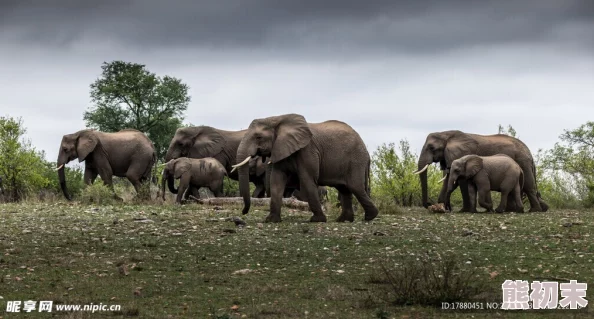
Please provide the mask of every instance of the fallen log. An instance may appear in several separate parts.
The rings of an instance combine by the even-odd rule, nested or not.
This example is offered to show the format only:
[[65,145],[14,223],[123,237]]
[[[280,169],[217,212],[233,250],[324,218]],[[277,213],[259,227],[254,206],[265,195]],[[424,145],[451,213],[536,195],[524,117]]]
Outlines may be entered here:
[[[189,198],[200,204],[207,205],[219,206],[232,205],[238,205],[243,206],[243,197],[217,197],[201,199],[195,197],[190,194]],[[294,198],[283,198],[282,202],[282,206],[288,208],[300,210],[309,211],[309,203],[301,201]],[[270,198],[251,198],[251,206],[270,207]]]

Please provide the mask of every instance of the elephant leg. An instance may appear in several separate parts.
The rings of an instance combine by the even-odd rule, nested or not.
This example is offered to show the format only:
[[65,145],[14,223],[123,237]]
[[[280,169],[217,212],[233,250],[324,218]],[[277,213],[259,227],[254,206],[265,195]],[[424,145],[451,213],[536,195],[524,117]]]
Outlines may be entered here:
[[469,205],[470,205],[469,210],[469,212],[473,213],[477,213],[476,207],[477,203],[477,190],[475,184],[469,181],[468,185]]
[[[501,194],[501,198],[499,206],[495,209],[495,212],[499,213],[503,213],[507,205],[509,196],[514,194],[507,189],[502,189]],[[514,205],[515,207],[515,202]]]
[[98,173],[101,178],[103,181],[104,185],[105,185],[110,188],[113,194],[114,199],[118,201],[123,201],[123,199],[116,194],[115,191],[113,184],[113,177],[111,167],[107,166],[108,167],[103,167],[98,169]]
[[176,199],[176,203],[181,204],[183,199],[184,199],[185,192],[190,193],[190,189],[192,188],[189,184],[189,177],[185,175],[182,175],[180,182]]
[[516,204],[516,208],[515,212],[519,213],[523,213],[524,212],[522,200],[521,194],[522,196],[521,188],[519,184],[520,183],[517,183],[514,188],[513,193],[513,198]]
[[508,194],[507,199],[507,203],[505,207],[505,212],[513,212],[517,211],[517,204],[515,198],[514,192],[513,190]]
[[216,180],[212,182],[209,188],[216,198],[217,197],[224,197],[223,186],[224,185],[223,180]]
[[86,185],[90,185],[93,184],[98,174],[96,170],[87,166],[86,168],[85,166],[84,177],[84,182]]
[[303,176],[304,174],[300,177],[300,193],[303,198],[307,200],[310,210],[314,213],[309,222],[326,222],[327,218],[324,213],[322,208],[318,194],[317,188],[317,184],[308,176]]
[[128,172],[126,175],[127,178],[134,187],[138,197],[139,195],[140,197],[142,190],[142,184],[137,176]]
[[490,188],[478,188],[478,201],[480,206],[486,209],[487,212],[493,212],[492,203],[490,192]]
[[273,169],[270,174],[270,190],[271,194],[270,205],[270,211],[269,215],[265,218],[265,222],[281,222],[281,211],[283,195],[288,178],[286,173],[277,169]]
[[463,206],[460,212],[469,212],[471,211],[471,207],[469,193],[469,189],[468,185],[471,184],[465,179],[459,179],[458,184],[459,182],[459,186],[462,196],[463,202]]
[[252,194],[252,198],[264,198],[265,196],[265,185],[260,183],[255,183],[256,186],[254,191]]
[[354,214],[352,200],[352,194],[345,185],[336,187],[336,188],[339,193],[338,199],[341,207],[342,212],[340,216],[335,220],[338,222],[343,222],[347,221],[354,222]]
[[364,220],[367,221],[371,221],[378,215],[379,211],[375,205],[374,205],[364,187],[362,188],[355,188],[351,189],[351,191],[357,199],[359,203],[363,208],[365,213]]
[[[536,212],[545,211],[548,209],[548,205],[546,205],[542,199],[539,199],[537,195],[535,177],[532,173],[532,168],[528,169],[521,165],[524,172],[524,187],[523,192],[526,193],[530,203],[530,212]],[[547,209],[542,208],[541,201],[545,208]]]

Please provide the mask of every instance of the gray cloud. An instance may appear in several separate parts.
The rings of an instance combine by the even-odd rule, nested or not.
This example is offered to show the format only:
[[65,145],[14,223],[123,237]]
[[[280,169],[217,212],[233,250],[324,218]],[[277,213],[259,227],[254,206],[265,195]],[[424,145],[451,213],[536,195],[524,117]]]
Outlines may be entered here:
[[[38,1],[34,4],[26,1],[3,1],[0,7],[0,24],[4,38],[60,46],[66,46],[88,38],[101,38],[143,48],[170,46],[233,49],[242,48],[274,51],[297,51],[325,52],[330,55],[338,56],[380,51],[390,53],[406,52],[427,53],[485,44],[557,41],[560,45],[591,46],[592,42],[581,37],[593,33],[594,4],[590,1],[571,0],[475,1],[407,1],[385,0],[371,1],[345,0],[309,1],[247,0],[215,1],[174,1],[129,0],[125,1]],[[562,35],[568,31],[579,36],[569,37]]]
[[89,86],[99,75],[101,62],[122,60],[145,64],[151,72],[180,78],[189,85],[192,98],[186,117],[187,122],[234,130],[247,128],[252,119],[287,113],[301,113],[311,122],[337,119],[350,123],[361,135],[371,151],[381,143],[407,139],[418,152],[428,132],[454,129],[483,134],[496,133],[498,124],[513,125],[521,138],[533,150],[551,147],[563,130],[576,127],[594,116],[594,88],[593,1],[526,1],[225,1],[106,1],[84,2],[74,1],[1,1],[0,9],[0,115],[22,116],[35,147],[45,150],[49,159],[55,159],[61,136],[83,128],[82,113],[90,105]]

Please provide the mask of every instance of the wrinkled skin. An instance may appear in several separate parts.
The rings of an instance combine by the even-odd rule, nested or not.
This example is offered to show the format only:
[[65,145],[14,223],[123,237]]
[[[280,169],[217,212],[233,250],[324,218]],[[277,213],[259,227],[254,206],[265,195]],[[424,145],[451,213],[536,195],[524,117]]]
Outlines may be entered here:
[[84,181],[87,185],[91,185],[99,174],[105,185],[113,189],[112,176],[125,177],[132,183],[137,193],[139,193],[141,184],[149,180],[153,166],[157,160],[153,144],[146,135],[139,131],[131,129],[126,129],[115,133],[108,133],[91,130],[82,130],[72,134],[64,135],[61,142],[57,162],[60,185],[65,197],[70,201],[71,197],[68,193],[65,178],[64,165],[75,159],[85,162]]
[[451,194],[455,188],[456,182],[462,179],[468,180],[470,203],[470,212],[476,212],[476,197],[477,193],[480,206],[484,208],[489,212],[493,212],[493,206],[490,191],[497,191],[501,193],[501,201],[495,212],[502,213],[505,209],[509,195],[515,201],[516,212],[523,212],[523,207],[521,195],[521,190],[524,183],[524,175],[522,170],[518,164],[507,155],[498,154],[493,156],[481,157],[477,155],[467,155],[453,161],[450,169],[446,199],[446,207],[449,206]]
[[163,171],[162,186],[162,199],[165,200],[165,182],[175,179],[180,179],[180,182],[177,194],[176,202],[181,203],[184,194],[191,186],[196,189],[203,187],[207,187],[214,193],[215,197],[223,197],[223,180],[227,173],[223,165],[214,158],[193,159],[191,158],[182,157],[177,159],[167,162]]
[[[524,143],[513,137],[501,134],[491,135],[484,135],[470,134],[454,130],[452,131],[436,132],[428,135],[419,157],[418,166],[419,170],[433,163],[438,163],[446,176],[453,161],[466,155],[475,154],[481,156],[492,156],[500,153],[507,155],[517,162],[524,173],[524,185],[521,191],[526,194],[530,202],[530,211],[548,211],[548,206],[538,194],[534,161],[529,149]],[[463,199],[463,206],[461,211],[470,212],[470,205],[467,181],[462,178],[459,183]],[[428,208],[427,169],[420,174],[422,193],[423,206]],[[445,203],[448,179],[447,175],[438,198],[439,203]],[[516,211],[514,199],[508,197],[506,211]]]
[[[289,180],[298,179],[300,191],[307,200],[313,215],[310,222],[325,222],[327,219],[322,210],[318,192],[318,186],[334,186],[341,194],[342,213],[337,221],[354,221],[352,199],[354,194],[365,210],[365,220],[373,220],[379,212],[369,197],[369,180],[370,156],[359,134],[346,124],[338,121],[328,121],[320,123],[307,123],[303,116],[296,113],[253,120],[237,151],[238,164],[250,157],[259,156],[270,160],[270,191],[271,195],[270,214],[266,217],[265,222],[281,222],[280,216],[283,192]],[[244,200],[243,214],[248,213],[250,207],[249,184],[248,176],[249,168],[246,164],[239,167],[240,192]]]
[[[318,189],[318,195],[320,199],[321,203],[323,203],[328,200],[328,191],[326,187],[324,186],[319,186]],[[301,201],[307,201],[307,198],[297,189],[296,188],[291,195],[291,197],[293,197]]]
[[[239,145],[247,130],[235,131],[229,131],[217,129],[209,126],[195,126],[191,127],[179,128],[172,139],[165,158],[165,162],[182,157],[195,158],[201,158],[212,157],[219,161],[225,168],[229,177],[234,180],[238,180],[238,170],[233,171],[232,165],[236,164],[236,156]],[[251,197],[261,198],[266,196],[266,176],[267,164],[260,158],[250,160],[250,168],[249,181],[253,183],[256,187]],[[187,197],[191,194],[198,198],[198,190],[190,186],[190,190],[186,194]],[[169,190],[173,193],[178,194],[173,183],[168,183]]]

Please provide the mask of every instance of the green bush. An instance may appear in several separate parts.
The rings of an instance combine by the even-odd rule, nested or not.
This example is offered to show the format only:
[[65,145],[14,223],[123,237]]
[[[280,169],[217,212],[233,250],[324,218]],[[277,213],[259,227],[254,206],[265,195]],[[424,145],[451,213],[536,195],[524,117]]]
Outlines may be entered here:
[[113,191],[101,181],[96,181],[94,184],[90,185],[83,189],[80,196],[80,200],[82,203],[99,205],[100,204],[113,204],[115,200]]
[[370,280],[379,299],[388,301],[395,305],[417,305],[438,307],[444,302],[469,302],[476,296],[487,291],[487,285],[484,281],[476,280],[480,278],[476,267],[465,266],[464,261],[461,257],[455,255],[437,256],[426,256],[406,257],[404,260],[400,259],[396,262],[391,260],[380,262],[379,268]]
[[[372,196],[375,202],[380,203],[386,209],[391,206],[422,206],[422,196],[420,180],[418,175],[412,173],[417,170],[418,155],[411,151],[409,143],[405,140],[400,140],[398,149],[394,143],[383,144],[376,149],[372,156],[371,189]],[[442,183],[438,182],[443,176],[438,167],[433,165],[428,168],[428,197],[434,201],[437,201],[441,189]],[[458,190],[453,193],[451,198],[452,206],[462,205],[461,194]],[[393,211],[397,211],[397,209],[389,209]]]
[[32,146],[30,140],[23,138],[26,131],[21,119],[16,119],[9,117],[0,117],[0,176],[2,180],[3,197],[5,201],[19,201],[25,198],[29,195],[34,194],[48,185],[48,180],[45,175],[44,153],[36,151]]

